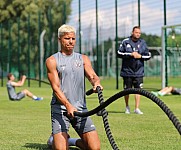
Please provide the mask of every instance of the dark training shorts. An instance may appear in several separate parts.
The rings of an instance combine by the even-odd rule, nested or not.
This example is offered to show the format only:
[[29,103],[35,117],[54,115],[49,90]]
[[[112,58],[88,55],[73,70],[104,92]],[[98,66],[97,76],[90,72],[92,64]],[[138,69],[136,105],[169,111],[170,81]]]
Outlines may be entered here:
[[143,77],[123,77],[123,88],[125,89],[134,87],[135,88],[143,88]]
[[181,95],[181,88],[174,88],[172,92],[170,92],[174,95]]
[[25,93],[24,92],[21,92],[17,93],[18,94],[14,97],[10,99],[13,101],[19,101],[25,97]]
[[63,114],[61,113],[56,113],[52,112],[51,114],[52,126],[52,133],[55,134],[59,133],[60,132],[65,132],[67,133],[69,131],[70,123],[72,126],[78,134],[81,134],[95,130],[95,126],[92,121],[90,117],[80,117],[76,116],[73,118],[69,118]]

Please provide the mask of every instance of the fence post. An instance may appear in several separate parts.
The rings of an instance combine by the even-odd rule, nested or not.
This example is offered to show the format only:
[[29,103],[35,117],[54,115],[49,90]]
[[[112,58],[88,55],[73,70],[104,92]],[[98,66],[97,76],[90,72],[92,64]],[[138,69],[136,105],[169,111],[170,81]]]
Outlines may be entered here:
[[3,25],[1,22],[0,26],[1,30],[0,31],[0,40],[1,38],[0,47],[1,48],[0,55],[1,57],[0,58],[1,72],[1,78],[2,76],[1,81],[1,87],[3,87],[3,69],[4,71],[3,66],[3,57],[1,53],[2,53],[3,43]]
[[141,15],[140,10],[140,0],[138,0],[138,26],[141,26],[140,19],[140,13]]
[[39,55],[38,53],[39,57],[38,55],[39,65],[39,87],[41,87],[41,66],[40,53],[40,41],[41,27],[40,29],[41,24],[40,20],[41,14],[40,10],[38,13],[38,49]]
[[119,89],[119,82],[118,69],[118,59],[117,55],[118,45],[118,28],[117,24],[118,25],[117,21],[118,23],[117,18],[118,18],[117,15],[117,0],[115,0],[115,20],[116,18],[115,22],[116,24],[115,23],[116,31],[116,35],[115,33],[116,37],[115,40],[116,40],[115,44],[116,43],[115,50],[116,56],[115,54],[116,58],[116,89]]
[[81,0],[79,0],[79,52],[81,53],[82,52],[81,43],[81,37],[82,39],[81,32]]
[[[167,29],[165,28],[164,32],[165,36],[165,85],[167,88],[168,84],[168,74],[167,61],[167,37],[166,39],[167,35],[166,37],[167,33],[166,34],[167,30],[166,32]],[[166,0],[164,0],[164,23],[165,27],[167,25],[167,21],[166,18],[167,20],[166,15]]]
[[28,87],[30,87],[30,14],[28,14]]
[[17,55],[18,59],[18,68],[19,78],[20,80],[20,71],[21,73],[20,68],[20,19],[19,16],[17,22],[18,20],[18,57]]
[[99,61],[99,37],[98,24],[98,0],[96,0],[96,45],[97,59],[97,66],[96,67],[97,73],[100,77]]
[[8,43],[8,57],[7,55],[8,59],[7,57],[8,61],[8,67],[7,72],[11,72],[11,60],[10,62],[11,54],[11,48],[12,50],[11,43],[11,24],[9,19],[8,24],[8,30],[9,34]]

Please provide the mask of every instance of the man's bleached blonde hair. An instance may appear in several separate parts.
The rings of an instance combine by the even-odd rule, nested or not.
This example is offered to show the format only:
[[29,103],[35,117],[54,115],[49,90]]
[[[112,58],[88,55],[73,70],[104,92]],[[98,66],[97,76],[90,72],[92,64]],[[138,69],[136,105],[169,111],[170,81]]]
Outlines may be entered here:
[[58,38],[65,34],[66,33],[68,33],[72,32],[76,34],[76,31],[74,27],[69,25],[63,24],[65,25],[60,26],[60,28],[58,30]]

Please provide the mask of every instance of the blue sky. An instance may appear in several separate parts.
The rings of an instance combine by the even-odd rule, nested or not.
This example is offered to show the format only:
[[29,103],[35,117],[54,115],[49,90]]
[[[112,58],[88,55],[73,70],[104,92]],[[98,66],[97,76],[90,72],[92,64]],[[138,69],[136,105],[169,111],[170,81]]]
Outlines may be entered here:
[[[161,28],[164,24],[163,11],[164,9],[163,4],[163,0],[140,0],[141,4],[141,26],[142,32],[144,32],[150,34],[155,34],[160,35],[161,33]],[[119,34],[121,35],[128,36],[130,33],[133,26],[138,24],[138,21],[137,0],[127,0],[125,1],[117,0],[118,4],[118,28],[120,33]],[[115,32],[111,29],[115,27],[115,0],[98,0],[98,23],[101,28],[104,31],[108,30],[106,31]],[[95,4],[95,0],[81,0],[81,24],[82,28],[95,28],[96,24],[95,15],[96,17]],[[181,4],[180,0],[167,0],[167,25],[180,24],[181,24]],[[70,18],[69,24],[73,25],[78,28],[78,0],[73,0],[72,5],[72,14]]]

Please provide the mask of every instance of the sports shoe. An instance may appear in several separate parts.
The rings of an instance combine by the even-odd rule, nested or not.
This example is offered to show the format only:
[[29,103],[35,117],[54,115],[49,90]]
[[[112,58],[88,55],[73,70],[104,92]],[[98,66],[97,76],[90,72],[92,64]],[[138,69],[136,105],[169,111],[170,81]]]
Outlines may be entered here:
[[48,148],[49,147],[51,147],[53,142],[53,136],[51,134],[47,141]]
[[158,92],[156,92],[152,91],[151,93],[156,96],[158,96]]
[[161,92],[158,92],[158,96],[164,96],[165,94]]
[[43,100],[43,97],[38,97],[33,100],[37,101]]
[[134,113],[137,114],[143,114],[143,112],[140,112],[142,111],[138,108],[134,110]]
[[126,114],[130,114],[130,110],[129,106],[126,106],[125,113]]

